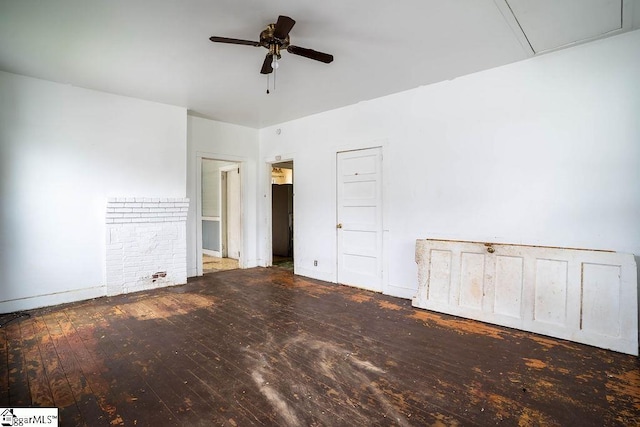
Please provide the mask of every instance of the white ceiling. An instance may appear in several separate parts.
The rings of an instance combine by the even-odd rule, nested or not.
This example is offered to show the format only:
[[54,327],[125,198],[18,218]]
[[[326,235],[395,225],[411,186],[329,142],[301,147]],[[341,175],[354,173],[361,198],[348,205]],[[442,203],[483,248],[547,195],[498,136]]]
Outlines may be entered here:
[[[258,128],[525,59],[538,52],[566,45],[587,38],[599,38],[640,27],[640,0],[406,0],[399,2],[364,0],[285,1],[279,0],[1,0],[0,5],[0,70],[112,93],[185,107],[194,114],[221,121]],[[211,35],[257,40],[261,30],[281,14],[291,16],[297,23],[290,33],[292,44],[334,54],[335,61],[329,65],[285,53],[277,73],[276,90],[266,95],[266,77],[258,73],[266,52],[265,48],[211,43],[208,39]],[[621,14],[619,27],[615,18],[619,10]]]

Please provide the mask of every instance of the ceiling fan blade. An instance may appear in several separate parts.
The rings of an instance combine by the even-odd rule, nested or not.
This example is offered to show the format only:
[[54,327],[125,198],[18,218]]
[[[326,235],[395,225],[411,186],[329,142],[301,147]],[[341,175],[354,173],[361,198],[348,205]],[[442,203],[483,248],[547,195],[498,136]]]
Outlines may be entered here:
[[334,60],[333,55],[321,52],[316,51],[312,49],[305,48],[291,45],[287,47],[287,51],[292,54],[301,56],[315,60],[325,63],[330,63]]
[[215,42],[233,44],[243,45],[256,46],[260,46],[260,42],[246,40],[238,39],[223,37],[212,36],[211,38],[210,36],[210,41]]
[[267,54],[263,63],[260,73],[263,74],[269,74],[273,72],[272,61],[273,61],[273,57],[271,54]]
[[274,37],[281,40],[285,39],[293,27],[295,25],[296,21],[289,17],[280,15],[275,25],[274,32]]

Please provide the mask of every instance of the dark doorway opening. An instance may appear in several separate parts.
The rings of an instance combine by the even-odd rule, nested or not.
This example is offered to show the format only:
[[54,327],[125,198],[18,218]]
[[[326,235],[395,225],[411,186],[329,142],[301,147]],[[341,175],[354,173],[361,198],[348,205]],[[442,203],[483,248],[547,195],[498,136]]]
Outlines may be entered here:
[[293,190],[293,161],[272,164],[271,188],[272,186],[272,252],[273,258],[272,265],[280,268],[284,268],[293,271],[294,267],[294,218],[293,199],[294,195]]

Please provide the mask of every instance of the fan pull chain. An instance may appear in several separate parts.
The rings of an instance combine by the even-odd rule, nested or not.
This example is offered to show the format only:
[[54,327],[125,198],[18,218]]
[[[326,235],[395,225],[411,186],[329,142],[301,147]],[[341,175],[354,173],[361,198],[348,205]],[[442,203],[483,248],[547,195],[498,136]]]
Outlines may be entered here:
[[272,73],[271,73],[267,74],[267,88],[266,93],[270,95],[269,85],[270,87],[270,78],[271,74],[273,74],[274,78],[273,85],[272,89],[275,90],[276,88],[276,78],[278,65],[276,56],[274,56],[273,59],[273,64]]

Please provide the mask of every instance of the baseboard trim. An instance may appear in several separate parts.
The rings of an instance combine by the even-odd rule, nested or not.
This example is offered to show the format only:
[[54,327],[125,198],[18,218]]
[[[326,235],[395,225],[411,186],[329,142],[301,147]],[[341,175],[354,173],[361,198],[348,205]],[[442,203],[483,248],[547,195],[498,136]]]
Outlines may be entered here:
[[337,283],[331,272],[323,272],[304,268],[296,267],[294,265],[295,274],[306,277],[324,281],[333,283]]
[[416,295],[417,290],[412,288],[407,288],[399,286],[392,285],[388,285],[383,292],[383,294],[410,300]]
[[101,285],[99,286],[68,291],[43,295],[28,297],[4,301],[0,301],[0,313],[12,313],[12,312],[28,310],[44,307],[86,300],[99,297],[106,296],[106,286]]

